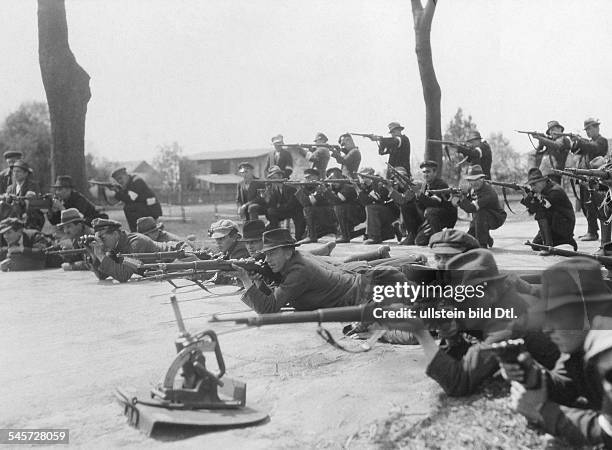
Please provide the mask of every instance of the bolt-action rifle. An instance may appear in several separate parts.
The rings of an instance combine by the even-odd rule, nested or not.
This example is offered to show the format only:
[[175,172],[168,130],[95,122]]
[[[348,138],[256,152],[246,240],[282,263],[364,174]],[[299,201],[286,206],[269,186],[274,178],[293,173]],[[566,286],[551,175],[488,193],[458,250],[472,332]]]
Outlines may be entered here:
[[596,178],[600,179],[605,180],[612,178],[612,171],[605,170],[599,169],[591,169],[569,168],[565,168],[565,171],[573,174]]
[[398,182],[403,189],[406,189],[411,187],[416,186],[411,177],[400,172],[394,167],[388,163],[386,163],[391,176]]
[[94,185],[100,186],[114,190],[121,190],[122,186],[119,184],[115,182],[102,181],[94,180],[89,180],[88,183]]
[[571,257],[580,256],[589,258],[595,260],[599,262],[608,269],[612,269],[612,256],[607,256],[574,251],[562,249],[556,247],[533,243],[529,241],[526,241],[525,244],[530,246],[534,249],[539,250],[547,250],[550,254],[555,255],[567,257]]
[[483,350],[489,350],[493,352],[501,364],[518,364],[525,372],[523,383],[527,389],[539,389],[541,382],[540,371],[533,358],[526,354],[525,341],[522,339],[513,339],[504,341],[498,342],[482,347]]
[[517,133],[526,134],[531,137],[533,137],[537,139],[543,138],[544,139],[551,139],[551,137],[542,132],[535,131],[515,130]]
[[379,141],[383,139],[383,136],[372,134],[361,133],[349,132],[348,134],[355,136],[358,136],[362,137],[367,138],[373,141]]
[[453,187],[448,187],[450,188],[436,189],[430,189],[426,190],[426,193],[428,193],[432,195],[438,195],[461,196],[465,196],[466,192],[462,189]]
[[511,189],[517,191],[521,191],[526,194],[533,194],[534,192],[529,185],[521,185],[514,183],[501,182],[493,180],[487,180],[491,185],[498,186],[502,187],[502,192],[505,203],[511,213],[515,214],[511,208],[509,202],[507,198],[507,194],[506,189]]

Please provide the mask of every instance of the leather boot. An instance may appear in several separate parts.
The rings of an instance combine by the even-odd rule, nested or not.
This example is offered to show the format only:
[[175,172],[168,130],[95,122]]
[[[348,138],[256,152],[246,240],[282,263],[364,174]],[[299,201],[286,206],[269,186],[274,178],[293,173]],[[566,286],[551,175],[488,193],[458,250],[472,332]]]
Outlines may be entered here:
[[[543,245],[550,246],[550,247],[554,246],[553,241],[552,235],[552,231],[549,222],[545,219],[541,219],[537,221],[540,231],[543,242]],[[547,256],[551,255],[550,250],[543,250],[538,253],[541,256]]]
[[612,226],[611,224],[607,224],[603,221],[600,221],[601,229],[601,236],[600,247],[595,254],[598,255],[605,255],[604,249],[605,245],[611,241],[611,236]]

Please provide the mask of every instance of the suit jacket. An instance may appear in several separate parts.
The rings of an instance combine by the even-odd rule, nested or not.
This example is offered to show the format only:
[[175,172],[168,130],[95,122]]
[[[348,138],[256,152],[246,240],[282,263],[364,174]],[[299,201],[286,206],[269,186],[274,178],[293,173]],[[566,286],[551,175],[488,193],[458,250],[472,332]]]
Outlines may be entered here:
[[258,189],[263,187],[263,185],[253,182],[259,178],[255,177],[247,186],[243,179],[237,186],[236,202],[239,206],[243,205],[247,203],[254,203],[263,204],[264,200],[259,196]]
[[379,143],[379,154],[382,155],[389,154],[388,164],[394,167],[402,166],[408,171],[408,175],[411,175],[410,158],[411,151],[409,138],[403,134],[399,138],[395,137],[383,138]]
[[[95,205],[79,192],[73,189],[67,200],[63,201],[63,204],[66,209],[71,208],[76,208],[84,217],[87,225],[91,226],[91,221],[95,218],[100,217]],[[61,211],[49,211],[47,214],[49,220],[51,224],[56,225],[61,222]]]
[[275,165],[280,167],[281,169],[285,171],[287,178],[292,173],[293,169],[293,160],[290,152],[284,149],[280,149],[277,157],[277,151],[275,150],[269,153],[264,168],[266,175],[269,168]]
[[[156,196],[143,179],[136,175],[130,175],[130,179],[125,189],[119,190],[114,197],[124,203],[124,211],[141,211],[143,212],[142,216],[149,216],[156,218],[162,215],[161,206]],[[130,196],[130,192],[133,192],[132,196]],[[133,200],[132,197],[136,194]]]

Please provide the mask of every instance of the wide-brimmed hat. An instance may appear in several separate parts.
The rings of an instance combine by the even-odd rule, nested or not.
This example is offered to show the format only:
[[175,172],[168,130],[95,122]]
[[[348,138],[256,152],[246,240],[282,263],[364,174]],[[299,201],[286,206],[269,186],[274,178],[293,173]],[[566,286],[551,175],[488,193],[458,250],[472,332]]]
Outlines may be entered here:
[[542,284],[541,295],[546,313],[564,306],[574,304],[585,304],[612,301],[612,293],[603,279],[600,264],[595,260],[584,257],[572,257],[547,268],[541,275]]
[[323,140],[324,142],[328,142],[328,138],[324,133],[320,132],[319,132],[315,134],[314,142],[316,142],[318,140]]
[[553,127],[557,127],[561,128],[561,132],[565,131],[564,130],[564,127],[557,121],[556,120],[552,120],[547,123],[547,128],[546,133],[548,133]]
[[283,144],[284,140],[283,136],[279,134],[271,138],[272,145],[273,144]]
[[320,173],[318,169],[314,168],[308,168],[304,170],[304,175],[313,175],[319,177],[320,177]]
[[23,157],[23,153],[19,151],[14,150],[10,150],[3,153],[3,155],[4,159],[8,159],[15,158],[22,159]]
[[153,217],[148,216],[142,217],[137,220],[137,232],[143,234],[147,234],[159,230],[161,226],[159,225]]
[[33,172],[28,163],[21,159],[16,161],[12,164],[10,166],[11,169],[15,167],[17,167],[21,169],[30,173],[32,173]]
[[226,236],[233,230],[239,233],[239,228],[237,224],[233,221],[228,219],[224,219],[213,223],[210,227],[209,232],[210,237],[214,239],[222,238]]
[[247,162],[241,162],[238,167],[239,174],[240,173],[242,173],[246,171],[245,168],[250,168],[248,169],[254,170],[254,166],[251,163]]
[[113,231],[121,229],[121,223],[117,221],[109,219],[99,218],[95,218],[92,222],[92,227],[95,232],[104,231]]
[[118,176],[122,174],[127,174],[127,170],[125,167],[121,167],[116,169],[111,173],[111,177],[114,179],[117,179],[117,175]]
[[467,141],[478,140],[476,139],[480,140],[482,139],[481,135],[479,131],[471,131],[468,135],[467,139],[465,140]]
[[4,218],[0,223],[0,235],[12,229],[15,230],[21,229],[25,227],[25,222],[15,217]]
[[468,168],[467,174],[463,177],[467,180],[474,180],[486,177],[481,166],[479,165],[473,165]]
[[54,188],[75,188],[74,183],[72,177],[68,175],[62,175],[57,177],[55,184],[50,187]]
[[397,122],[392,122],[388,124],[389,133],[396,129],[404,130],[404,127],[399,124],[401,123]]
[[467,251],[480,248],[479,242],[472,236],[462,231],[454,229],[445,229],[432,235],[429,242],[429,246],[435,254],[454,255],[466,252]]
[[281,174],[284,176],[285,176],[285,172],[278,166],[276,165],[270,166],[267,173],[268,177],[275,174]]
[[456,255],[447,262],[446,268],[449,272],[454,285],[481,285],[492,281],[501,280],[508,276],[504,274],[500,274],[493,255],[489,250],[478,248]]
[[600,121],[597,119],[590,117],[584,120],[584,127],[585,131],[588,127],[595,125],[600,125]]
[[435,161],[429,160],[425,160],[420,164],[420,168],[432,168],[437,169],[438,167],[438,163]]
[[282,247],[296,247],[296,242],[289,230],[282,228],[271,230],[263,233],[263,245],[262,252],[270,251]]
[[78,209],[74,208],[69,208],[61,211],[61,220],[57,227],[62,227],[67,224],[70,223],[80,222],[84,222],[84,216],[80,213]]
[[262,240],[262,236],[265,231],[265,224],[262,220],[256,219],[258,220],[250,220],[245,222],[243,226],[242,237],[239,241],[245,242],[252,241],[258,241]]
[[527,183],[530,184],[534,184],[541,181],[545,181],[549,179],[547,176],[543,175],[543,174],[540,169],[536,168],[531,168],[528,172],[528,176]]

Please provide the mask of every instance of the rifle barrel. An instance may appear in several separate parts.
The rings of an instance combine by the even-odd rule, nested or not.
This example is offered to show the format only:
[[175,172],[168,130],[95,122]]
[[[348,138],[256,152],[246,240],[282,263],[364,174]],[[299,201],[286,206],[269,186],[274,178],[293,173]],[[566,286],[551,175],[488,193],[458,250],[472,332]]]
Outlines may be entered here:
[[245,324],[249,326],[256,326],[297,323],[306,323],[311,322],[315,323],[330,322],[351,322],[362,321],[376,304],[364,304],[364,305],[341,307],[335,308],[319,309],[312,311],[304,311],[288,313],[281,313],[261,314],[255,317],[232,319],[221,319],[215,318],[214,321],[231,321],[237,324]]
[[578,256],[585,257],[596,260],[602,264],[607,267],[612,267],[612,256],[596,255],[587,253],[561,249],[552,246],[548,246],[527,241],[525,244],[541,250],[548,250],[551,254],[561,256],[569,257],[573,257]]

